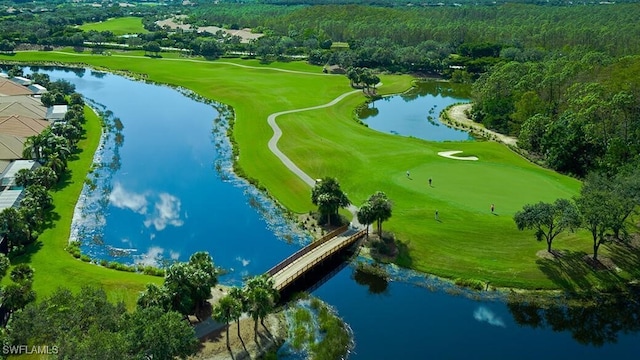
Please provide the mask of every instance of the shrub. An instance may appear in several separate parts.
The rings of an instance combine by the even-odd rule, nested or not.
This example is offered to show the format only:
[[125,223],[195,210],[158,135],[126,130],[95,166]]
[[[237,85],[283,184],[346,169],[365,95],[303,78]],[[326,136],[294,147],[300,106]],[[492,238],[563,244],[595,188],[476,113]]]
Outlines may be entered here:
[[79,258],[81,257],[80,242],[78,241],[72,241],[74,242],[70,242],[66,249],[73,257],[78,259]]
[[458,286],[470,288],[476,290],[481,291],[485,289],[486,285],[485,283],[479,280],[473,279],[465,279],[457,278],[454,283]]

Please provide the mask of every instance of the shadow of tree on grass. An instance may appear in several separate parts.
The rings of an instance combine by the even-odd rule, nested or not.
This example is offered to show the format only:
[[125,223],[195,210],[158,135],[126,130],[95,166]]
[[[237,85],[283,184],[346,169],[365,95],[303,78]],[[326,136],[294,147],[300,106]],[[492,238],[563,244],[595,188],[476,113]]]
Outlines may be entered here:
[[561,254],[551,259],[538,259],[536,262],[539,268],[547,277],[564,290],[573,293],[595,290],[620,289],[626,287],[626,280],[618,275],[616,271],[605,268],[603,269],[597,269],[592,266],[588,260],[592,256],[581,251],[565,251]]
[[607,248],[609,251],[610,257],[615,264],[621,269],[628,273],[634,278],[640,278],[640,249],[627,243],[615,241],[607,244]]

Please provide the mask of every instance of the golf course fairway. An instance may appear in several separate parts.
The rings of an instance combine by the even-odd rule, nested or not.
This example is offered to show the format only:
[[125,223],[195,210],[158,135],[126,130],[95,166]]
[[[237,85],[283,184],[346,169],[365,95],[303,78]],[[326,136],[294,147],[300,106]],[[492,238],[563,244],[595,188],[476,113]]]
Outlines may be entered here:
[[[355,93],[331,107],[278,116],[277,122],[283,133],[277,147],[311,178],[335,177],[354,205],[359,206],[375,191],[384,191],[393,203],[393,216],[383,224],[383,229],[394,233],[402,248],[397,264],[420,271],[449,278],[472,279],[500,286],[534,289],[553,289],[575,285],[572,275],[552,275],[541,266],[537,251],[546,249],[546,243],[537,242],[532,231],[518,231],[512,217],[524,204],[573,197],[579,193],[580,181],[532,164],[502,144],[486,141],[464,142],[432,142],[377,132],[353,120],[353,110],[367,99],[362,93]],[[254,180],[282,205],[295,213],[305,213],[315,209],[310,200],[311,188],[286,168],[266,146],[273,133],[266,118],[273,113],[325,104],[352,89],[346,76],[322,74],[321,69],[301,62],[262,64],[255,60],[225,59],[214,61],[181,58],[174,54],[163,54],[163,58],[151,59],[139,52],[118,53],[106,56],[70,52],[20,52],[12,56],[0,55],[0,59],[5,61],[78,64],[131,73],[152,81],[187,88],[202,96],[233,106],[236,117],[232,139],[239,149],[238,161],[244,176]],[[553,243],[553,248],[587,254],[591,253],[591,241],[585,232],[561,234]],[[381,75],[380,94],[398,93],[409,88],[413,79],[407,75]],[[465,161],[439,156],[438,152],[459,151],[458,157],[475,156],[477,161]],[[582,286],[596,285],[600,278],[586,274]],[[490,211],[491,203],[495,205],[495,214]],[[433,215],[437,209],[439,220]]]

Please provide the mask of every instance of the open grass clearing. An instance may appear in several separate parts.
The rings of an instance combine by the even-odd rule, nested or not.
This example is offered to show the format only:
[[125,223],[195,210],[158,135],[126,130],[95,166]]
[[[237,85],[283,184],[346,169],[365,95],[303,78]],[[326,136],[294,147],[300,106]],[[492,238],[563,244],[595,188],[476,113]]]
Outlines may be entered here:
[[124,17],[120,18],[113,18],[101,22],[87,23],[79,26],[80,29],[86,32],[91,31],[96,31],[100,32],[105,31],[109,31],[117,36],[129,34],[148,33],[148,30],[144,29],[142,22],[142,18],[138,17]]
[[[333,107],[281,116],[276,120],[284,132],[279,148],[313,178],[336,177],[353,202],[358,206],[376,190],[385,191],[394,203],[393,217],[383,228],[394,232],[410,251],[400,259],[403,265],[422,271],[452,278],[470,278],[501,286],[551,289],[567,286],[564,276],[573,269],[560,267],[559,273],[550,272],[538,262],[536,253],[546,245],[536,242],[531,231],[518,232],[512,220],[513,214],[525,204],[576,195],[581,184],[577,181],[531,164],[500,144],[492,142],[450,142],[436,143],[375,132],[352,120],[353,109],[366,99],[360,94],[353,94]],[[303,213],[313,209],[308,186],[289,172],[266,147],[272,132],[265,120],[270,113],[325,104],[351,89],[345,76],[320,75],[320,68],[301,63],[292,63],[267,65],[236,59],[208,62],[195,59],[182,59],[170,54],[160,60],[132,55],[94,56],[86,54],[29,52],[3,58],[14,60],[82,63],[141,74],[150,80],[189,88],[201,95],[233,106],[237,117],[234,136],[240,148],[239,162],[248,176],[258,179],[278,201],[294,212]],[[562,235],[554,243],[554,248],[589,254],[592,246],[585,233]],[[412,81],[409,76],[382,75],[380,92],[393,93],[406,90]],[[441,151],[462,151],[461,156],[476,155],[479,161],[460,161],[437,156]],[[594,286],[601,281],[598,276],[588,277],[586,281],[579,282],[570,274],[570,285],[582,288]],[[622,282],[636,269],[624,268],[616,277]],[[602,256],[615,255],[605,247],[601,252]],[[440,222],[433,219],[436,208],[439,212]],[[496,215],[490,213],[490,204],[495,204]],[[433,178],[433,187],[428,186],[428,178]],[[408,169],[411,174],[410,180],[405,176]]]

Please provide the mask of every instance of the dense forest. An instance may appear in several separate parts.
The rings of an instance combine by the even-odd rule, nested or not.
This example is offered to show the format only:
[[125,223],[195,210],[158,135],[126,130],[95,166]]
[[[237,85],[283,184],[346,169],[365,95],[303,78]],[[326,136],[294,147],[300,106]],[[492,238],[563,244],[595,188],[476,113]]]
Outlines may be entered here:
[[[104,1],[99,8],[93,2],[50,0],[39,2],[0,2],[0,51],[7,52],[35,46],[47,50],[57,46],[90,47],[97,52],[112,48],[143,49],[155,55],[168,49],[180,49],[187,56],[234,56],[257,57],[264,61],[285,60],[302,57],[317,65],[336,65],[345,70],[356,68],[444,77],[457,82],[473,83],[473,118],[487,127],[519,137],[519,146],[533,158],[557,170],[579,176],[598,170],[612,173],[622,166],[637,161],[640,145],[640,24],[637,20],[640,4],[633,1],[616,2],[522,1],[501,2],[485,1],[408,2],[393,0],[266,0],[244,1],[222,0],[217,2],[191,1],[187,7],[180,2],[160,1],[164,6],[147,6],[145,1],[133,1],[126,4]],[[146,32],[123,37],[108,31],[82,31],[77,25],[126,16],[140,17]],[[216,26],[227,29],[249,28],[264,36],[247,42],[223,32],[210,33],[160,27],[156,22],[181,14],[181,21],[191,27]]]

